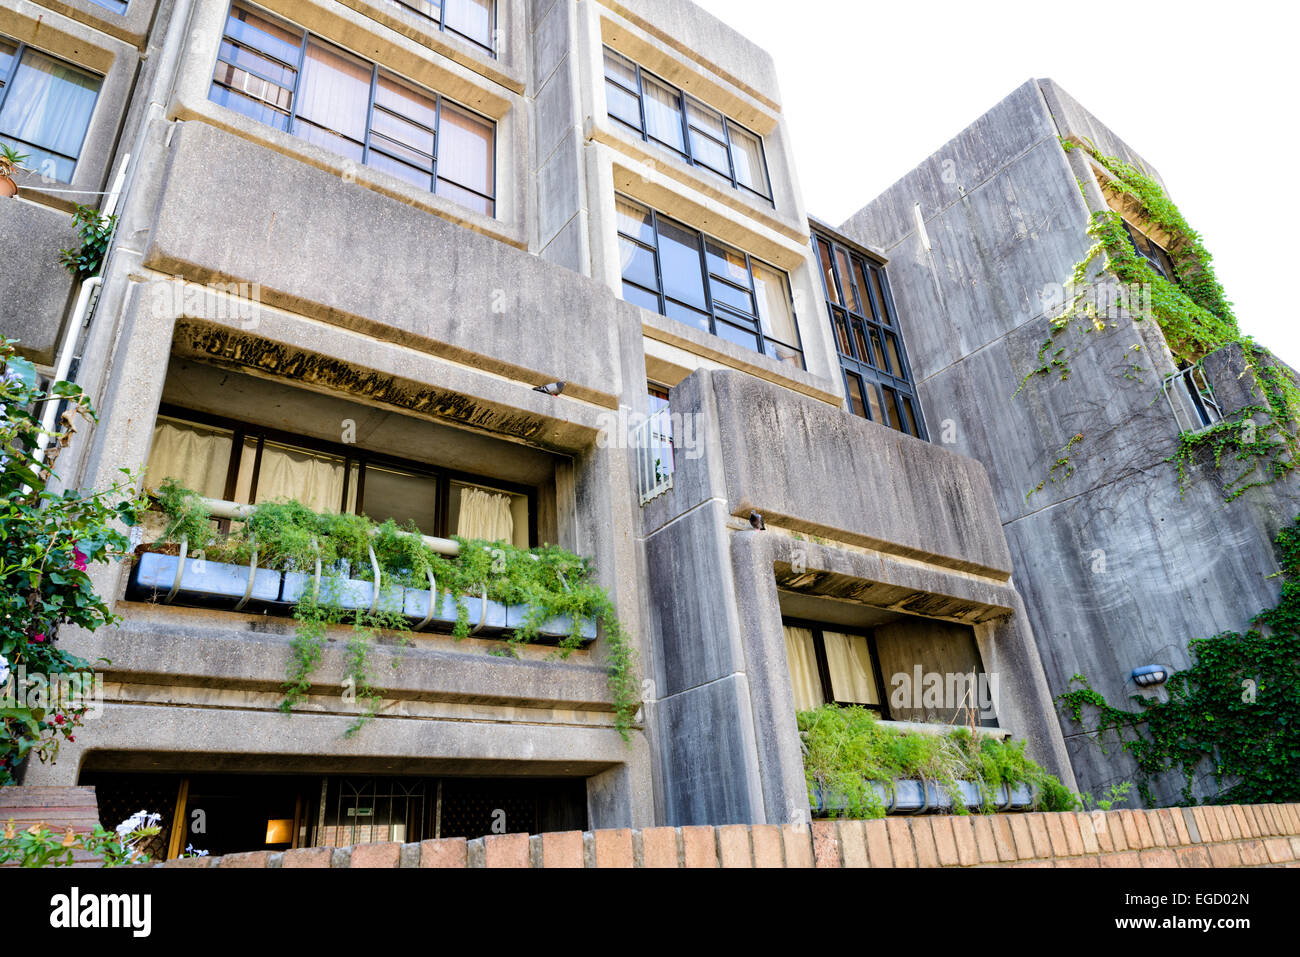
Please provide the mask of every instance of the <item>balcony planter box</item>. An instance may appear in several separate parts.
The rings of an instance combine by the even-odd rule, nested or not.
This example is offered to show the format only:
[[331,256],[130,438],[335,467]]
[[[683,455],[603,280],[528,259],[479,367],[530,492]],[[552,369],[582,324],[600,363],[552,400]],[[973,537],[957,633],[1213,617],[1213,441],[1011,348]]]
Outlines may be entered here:
[[[953,813],[953,797],[946,788],[933,782],[905,779],[895,781],[893,794],[881,783],[871,782],[888,814]],[[1006,786],[998,787],[993,796],[994,805],[999,811],[1028,810],[1034,805],[1035,794],[1029,786],[1021,784],[1012,787],[1009,795]],[[844,796],[815,789],[812,804],[813,813],[841,812],[848,806]],[[978,810],[982,805],[978,786],[974,782],[958,781],[957,788],[963,802],[968,809]]]
[[[249,567],[189,558],[186,562],[174,601],[228,604],[235,604],[243,597],[248,585]],[[152,552],[141,553],[132,578],[132,591],[148,593],[151,598],[169,593],[175,581],[179,557]],[[282,574],[268,569],[258,569],[255,573],[249,601],[261,604],[273,604],[280,598]]]
[[[544,638],[561,639],[567,638],[571,634],[573,627],[573,618],[569,615],[561,615],[550,618],[542,623],[539,630],[539,635]],[[507,627],[514,631],[522,626],[531,609],[526,605],[513,605],[508,608]],[[584,618],[579,623],[579,633],[584,643],[592,641],[597,637],[596,621],[592,618]]]
[[[373,582],[356,579],[343,579],[330,582],[322,580],[320,590],[322,600],[336,600],[338,607],[349,610],[369,610],[375,598]],[[310,594],[314,586],[314,575],[298,572],[285,572],[282,600],[287,603],[297,603],[304,594]],[[378,612],[403,613],[405,588],[400,587],[381,587],[381,591]]]
[[[481,596],[465,595],[462,600],[466,608],[470,629],[501,631],[507,628],[509,610],[506,605],[489,600],[484,615],[484,604]],[[429,614],[431,592],[427,590],[408,589],[405,596],[404,611],[405,617],[420,622]],[[454,625],[458,618],[458,604],[454,597],[448,593],[439,592],[430,624]]]

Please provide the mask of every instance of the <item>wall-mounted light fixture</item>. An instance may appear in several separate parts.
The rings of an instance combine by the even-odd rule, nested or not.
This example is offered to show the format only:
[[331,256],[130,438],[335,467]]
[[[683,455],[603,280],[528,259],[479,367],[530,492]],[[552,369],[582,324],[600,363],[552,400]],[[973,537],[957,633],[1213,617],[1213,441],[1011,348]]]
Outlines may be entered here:
[[1163,684],[1168,678],[1168,670],[1165,666],[1157,665],[1146,665],[1133,670],[1131,677],[1139,687],[1150,687]]

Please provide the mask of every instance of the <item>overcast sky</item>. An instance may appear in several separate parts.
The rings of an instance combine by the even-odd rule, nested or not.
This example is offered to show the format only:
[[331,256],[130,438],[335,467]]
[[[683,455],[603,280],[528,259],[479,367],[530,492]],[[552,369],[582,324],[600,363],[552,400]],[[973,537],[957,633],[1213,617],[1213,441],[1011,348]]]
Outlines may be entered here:
[[1291,224],[1300,221],[1300,196],[1295,180],[1300,161],[1300,78],[1300,5],[1290,2],[1181,3],[1141,1],[1112,4],[1025,2],[961,3],[934,0],[695,0],[774,55],[808,212],[838,225],[1026,80],[1050,76],[1157,169],[1189,223],[1200,232],[1243,330],[1300,368],[1300,312],[1283,290],[1300,273]]

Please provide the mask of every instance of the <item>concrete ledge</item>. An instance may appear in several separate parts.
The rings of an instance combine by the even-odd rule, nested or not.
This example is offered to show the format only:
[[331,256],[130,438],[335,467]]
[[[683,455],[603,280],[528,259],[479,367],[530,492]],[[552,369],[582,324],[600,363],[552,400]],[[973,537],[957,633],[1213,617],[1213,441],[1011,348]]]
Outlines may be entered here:
[[[1179,868],[1300,866],[1300,804],[1249,807],[1204,807],[1133,811],[1042,813],[1011,815],[930,816],[862,821],[815,821],[809,824],[666,827],[557,833],[531,838],[524,834],[495,835],[473,840],[452,839],[404,845],[372,845],[334,851],[339,867],[557,868],[717,868],[1078,867]],[[1234,831],[1206,840],[1186,826],[1195,815],[1240,822]],[[272,867],[271,855],[243,854],[213,860],[209,866]],[[160,866],[186,866],[179,859]],[[304,855],[316,852],[294,851],[284,855]]]
[[72,276],[59,262],[59,250],[77,244],[77,237],[68,214],[19,199],[0,200],[0,261],[9,267],[0,272],[0,302],[3,315],[0,319],[0,334],[19,341],[18,352],[38,364],[53,364],[73,284]]

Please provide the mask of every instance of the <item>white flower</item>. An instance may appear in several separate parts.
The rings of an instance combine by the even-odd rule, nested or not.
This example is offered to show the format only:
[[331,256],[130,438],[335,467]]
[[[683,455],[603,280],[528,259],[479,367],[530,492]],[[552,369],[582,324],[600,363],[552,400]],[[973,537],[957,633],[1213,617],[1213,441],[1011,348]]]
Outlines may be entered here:
[[8,661],[0,654],[0,689],[7,685],[11,674],[11,669]]
[[154,826],[160,821],[161,814],[140,810],[119,824],[115,829],[120,842],[128,843],[127,839],[140,830]]

